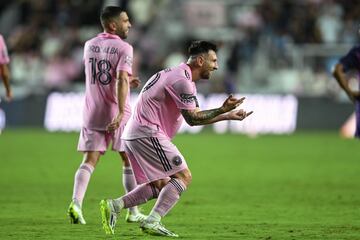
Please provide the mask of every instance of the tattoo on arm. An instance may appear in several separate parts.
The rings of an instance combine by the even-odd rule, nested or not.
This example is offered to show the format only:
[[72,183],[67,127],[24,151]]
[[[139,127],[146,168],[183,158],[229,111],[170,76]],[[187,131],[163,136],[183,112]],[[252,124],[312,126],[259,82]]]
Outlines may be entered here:
[[187,123],[191,126],[199,125],[203,125],[209,123],[209,119],[210,120],[218,116],[219,115],[224,113],[222,109],[220,108],[215,108],[217,109],[213,109],[201,111],[195,112],[197,111],[193,111],[182,109],[181,111],[182,115]]

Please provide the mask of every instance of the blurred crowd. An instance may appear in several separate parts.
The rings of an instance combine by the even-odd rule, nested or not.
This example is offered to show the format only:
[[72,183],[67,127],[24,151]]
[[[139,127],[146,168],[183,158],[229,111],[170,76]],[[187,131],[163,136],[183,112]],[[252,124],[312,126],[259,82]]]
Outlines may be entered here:
[[[186,47],[191,40],[199,38],[216,41],[221,47],[219,51],[220,68],[210,85],[200,86],[200,90],[205,94],[209,92],[280,93],[290,93],[300,95],[317,95],[338,94],[340,91],[330,76],[331,65],[340,57],[338,45],[352,46],[359,41],[358,33],[360,10],[360,4],[354,0],[343,1],[337,0],[280,0],[276,1],[266,0],[241,1],[229,0],[184,0],[108,0],[96,1],[74,0],[19,0],[17,1],[0,1],[0,33],[6,38],[11,60],[11,80],[15,98],[35,94],[45,94],[51,91],[82,91],[84,87],[84,77],[82,59],[84,42],[102,31],[99,21],[100,10],[107,5],[116,5],[124,7],[128,11],[132,24],[128,41],[134,46],[134,72],[144,81],[160,69],[186,61]],[[324,46],[329,46],[330,50],[323,54],[312,53],[304,55],[309,46],[317,46],[319,50]]]

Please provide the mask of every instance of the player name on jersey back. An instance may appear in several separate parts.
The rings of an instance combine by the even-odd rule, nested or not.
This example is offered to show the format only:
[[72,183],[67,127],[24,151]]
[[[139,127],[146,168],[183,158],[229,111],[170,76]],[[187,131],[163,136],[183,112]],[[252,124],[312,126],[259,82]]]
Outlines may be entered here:
[[100,52],[108,54],[119,54],[119,52],[118,48],[114,47],[105,46],[103,47],[95,45],[90,45],[88,49],[89,49],[89,51],[96,53],[100,53]]

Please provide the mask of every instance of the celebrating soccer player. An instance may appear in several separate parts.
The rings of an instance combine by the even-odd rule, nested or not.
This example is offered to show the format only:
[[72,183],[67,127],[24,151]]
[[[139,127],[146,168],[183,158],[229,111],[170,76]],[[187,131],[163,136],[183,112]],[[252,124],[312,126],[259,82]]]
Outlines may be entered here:
[[[132,73],[132,65],[133,51],[132,46],[123,40],[127,37],[131,25],[127,13],[120,7],[109,6],[102,11],[100,19],[104,32],[89,40],[85,43],[84,52],[84,57],[86,81],[85,103],[83,113],[83,127],[81,130],[78,146],[78,150],[84,153],[83,161],[76,172],[75,177],[72,200],[68,210],[68,214],[72,223],[86,224],[85,220],[82,213],[82,204],[87,187],[92,173],[100,157],[107,149],[111,141],[112,143],[112,150],[118,151],[123,161],[124,166],[123,171],[123,184],[127,193],[137,186],[133,174],[129,161],[123,149],[123,144],[120,138],[125,125],[131,114],[131,109],[129,103],[129,86],[135,87],[139,86],[139,80],[131,77]],[[139,212],[135,205],[128,212],[126,219],[129,222],[139,222],[146,217]]]
[[7,48],[3,37],[0,33],[0,77],[1,77],[5,87],[6,93],[6,99],[9,101],[13,100],[12,99],[12,93],[9,81],[10,76],[8,66],[10,60],[9,59]]
[[355,138],[360,138],[360,90],[353,91],[349,86],[349,80],[346,76],[346,73],[351,70],[355,70],[359,72],[360,70],[360,46],[355,46],[343,57],[340,60],[335,66],[333,71],[333,75],[339,84],[341,88],[345,91],[349,98],[355,105],[356,126],[355,133]]
[[253,112],[235,109],[245,100],[242,98],[238,99],[230,95],[219,108],[201,111],[196,96],[197,92],[195,82],[201,79],[209,79],[212,72],[218,68],[217,57],[216,53],[217,49],[216,45],[205,41],[194,41],[189,48],[189,57],[188,62],[175,67],[162,70],[151,77],[142,89],[135,107],[134,113],[127,124],[122,137],[125,141],[125,149],[132,166],[138,186],[132,191],[117,199],[101,200],[100,208],[104,230],[108,234],[113,234],[118,214],[125,209],[142,204],[151,199],[158,198],[148,217],[139,225],[143,231],[150,234],[177,237],[178,235],[165,228],[161,223],[161,218],[165,216],[177,202],[182,194],[187,188],[191,181],[191,173],[183,156],[171,141],[178,130],[184,118],[189,125],[203,125],[225,120],[243,120]]

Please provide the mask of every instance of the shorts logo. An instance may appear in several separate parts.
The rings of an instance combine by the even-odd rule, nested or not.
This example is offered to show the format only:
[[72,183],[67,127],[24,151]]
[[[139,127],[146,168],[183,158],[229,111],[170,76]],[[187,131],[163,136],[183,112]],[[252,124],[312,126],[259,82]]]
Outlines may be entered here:
[[172,163],[176,166],[177,166],[181,165],[182,161],[181,157],[180,156],[176,156],[172,159]]

